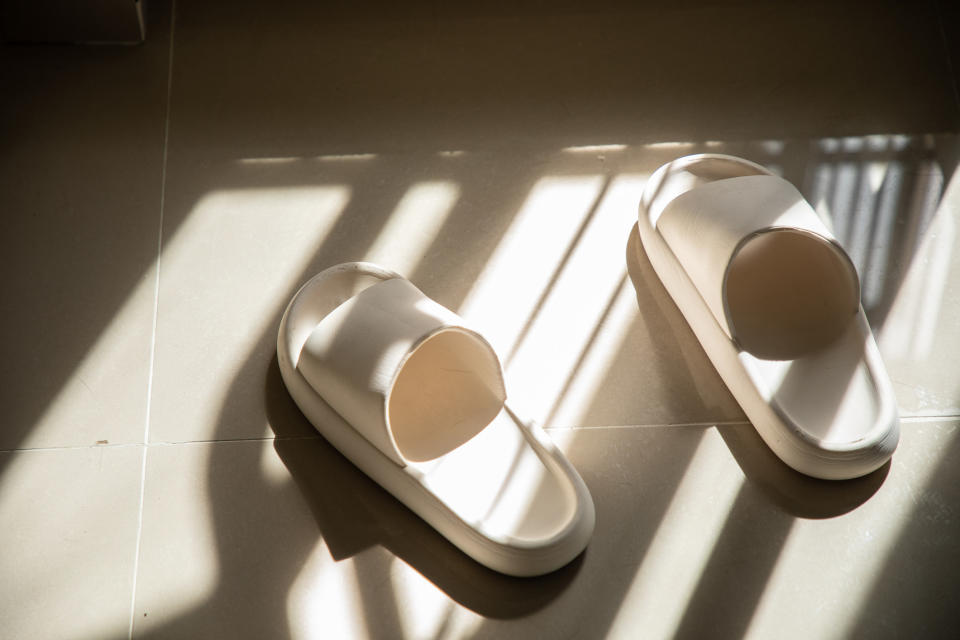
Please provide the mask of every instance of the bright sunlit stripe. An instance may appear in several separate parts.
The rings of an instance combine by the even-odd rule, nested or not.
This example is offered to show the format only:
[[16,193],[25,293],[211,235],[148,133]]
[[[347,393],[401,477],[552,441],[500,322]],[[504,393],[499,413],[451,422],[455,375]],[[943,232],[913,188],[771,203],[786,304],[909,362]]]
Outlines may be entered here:
[[730,453],[719,434],[712,429],[706,430],[642,560],[634,579],[621,600],[630,607],[622,607],[614,620],[608,638],[634,638],[638,629],[643,629],[642,637],[669,638],[674,636],[709,560],[744,481],[742,474],[730,472],[732,464]]
[[273,438],[274,432],[267,426],[267,438],[262,441],[261,445],[259,461],[259,467],[260,477],[268,484],[274,487],[278,487],[288,483],[292,480],[290,472],[280,458],[274,446]]
[[[209,476],[211,445],[204,443],[177,446],[154,445],[148,448],[150,458],[144,494],[146,507],[143,518],[143,549],[140,564],[142,574],[138,584],[134,625],[135,634],[143,634],[145,630],[161,628],[207,601],[216,592],[221,576],[221,564],[213,512],[209,500],[209,493],[201,488]],[[190,559],[185,562],[169,563],[171,557]],[[149,611],[149,619],[141,616]]]
[[[110,424],[127,414],[127,406],[117,402],[115,386],[119,375],[134,379],[144,371],[144,363],[149,354],[143,347],[148,342],[154,296],[154,270],[150,269],[137,283],[135,288],[90,348],[18,446],[23,449],[42,447],[51,441],[59,443],[75,441],[70,432],[96,433],[97,425]],[[138,411],[137,422],[144,420],[143,414]],[[144,389],[147,382],[144,374]]]
[[943,198],[939,209],[912,261],[906,276],[898,291],[878,339],[884,357],[893,361],[905,361],[924,362],[930,356],[938,323],[940,319],[944,293],[948,286],[956,237],[955,202],[960,202],[960,181],[955,175]]
[[854,153],[863,150],[866,143],[865,138],[857,136],[852,136],[848,137],[840,138],[839,142],[841,150],[848,153]]
[[354,154],[332,154],[316,156],[314,159],[322,162],[344,162],[367,161],[377,158],[376,154],[370,153],[356,153]]
[[543,177],[537,182],[460,308],[461,315],[476,324],[503,358],[511,353],[526,324],[598,196],[603,183],[602,176]]
[[867,242],[867,232],[863,224],[857,225],[857,219],[859,210],[860,190],[864,189],[864,185],[859,185],[860,164],[843,160],[834,164],[832,188],[832,198],[829,203],[832,211],[835,213],[834,226],[838,239],[847,251],[858,270],[862,273]]
[[576,153],[610,152],[624,151],[628,146],[624,144],[599,144],[597,145],[592,145],[572,146],[564,148],[563,151],[567,152]]
[[833,215],[832,202],[830,198],[833,188],[833,183],[835,179],[835,168],[832,162],[815,162],[811,169],[812,179],[808,198],[830,231],[839,239],[839,234]]
[[[631,228],[636,224],[636,206],[646,180],[644,175],[619,176],[612,182],[562,268],[541,307],[507,367],[507,382],[517,409],[524,416],[545,424],[571,378],[576,372],[580,359],[596,334],[611,301],[626,279],[625,251]],[[615,353],[609,353],[605,356],[610,359]]]
[[459,197],[459,188],[457,184],[447,181],[431,181],[413,184],[401,199],[366,255],[365,260],[376,263],[408,276],[425,254],[437,236]]
[[141,445],[3,453],[0,458],[4,473],[0,477],[0,522],[4,523],[0,553],[0,571],[5,585],[0,601],[1,637],[6,638],[122,638],[127,636],[130,609],[128,571],[135,533],[135,516],[139,500],[139,472],[142,449]]
[[578,369],[574,371],[570,386],[557,400],[559,402],[557,410],[550,421],[550,425],[571,426],[583,424],[592,402],[598,395],[615,358],[621,353],[632,323],[638,316],[636,292],[630,280],[626,277],[617,291],[608,315],[599,326],[594,343],[588,351]]
[[899,162],[872,162],[867,165],[867,179],[873,195],[873,230],[870,242],[866,268],[861,274],[861,295],[863,304],[866,309],[872,309],[881,302],[891,263],[891,249],[894,244],[897,232],[896,221],[899,208],[901,191],[904,186],[903,169]]
[[693,142],[671,141],[666,142],[652,143],[644,145],[644,148],[657,150],[662,149],[680,150],[687,149],[694,147],[697,144]]
[[396,558],[391,561],[389,575],[392,592],[397,599],[397,611],[401,628],[394,630],[399,638],[439,638],[445,629],[448,630],[458,609],[447,595],[420,573]]
[[[153,408],[155,420],[176,424],[190,424],[195,438],[202,438],[205,429],[215,429],[221,405],[213,399],[226,397],[235,373],[250,358],[250,349],[267,333],[275,332],[274,320],[302,279],[305,269],[340,216],[350,196],[350,188],[344,185],[329,185],[212,191],[200,200],[165,250],[162,262],[161,302],[158,329],[162,335],[177,336],[168,346],[169,357],[179,364],[175,369],[164,369],[161,361],[156,373]],[[163,304],[164,296],[174,295],[182,291],[203,304]],[[216,371],[220,375],[191,378],[190,385],[179,379],[188,371]]]
[[[251,348],[265,334],[276,330],[269,327],[319,245],[337,220],[350,197],[350,189],[344,185],[214,191],[201,198],[162,251],[161,303],[157,326],[161,335],[174,336],[165,349],[179,365],[173,369],[156,368],[151,422],[165,425],[190,423],[195,438],[204,439],[204,429],[215,429],[237,372],[249,361]],[[220,579],[210,506],[198,488],[210,463],[211,448],[187,448],[179,455],[191,458],[191,473],[164,477],[163,497],[174,521],[190,524],[190,532],[179,539],[192,563],[178,571],[161,573],[147,586],[138,586],[137,602],[164,603],[164,614],[175,618],[211,596]],[[205,303],[178,304],[169,301],[171,294],[186,292]],[[277,479],[284,473],[274,453],[267,478]],[[213,370],[219,375],[181,379],[185,372]],[[98,347],[113,331],[112,322],[89,357],[100,358]],[[157,459],[164,447],[155,445],[149,449],[151,460]],[[155,486],[148,475],[146,494]],[[122,310],[115,320],[123,320]]]
[[[804,638],[847,638],[863,636],[858,630],[864,615],[876,615],[874,593],[894,553],[903,552],[913,538],[904,535],[905,529],[934,514],[949,513],[950,509],[938,509],[927,490],[930,480],[954,451],[960,429],[956,421],[905,421],[902,439],[888,476],[879,491],[855,511],[856,517],[842,516],[825,520],[799,518],[795,520],[755,609],[750,625],[742,636],[756,638],[777,637],[785,629],[803,629]],[[811,616],[808,608],[796,606],[798,591],[811,598],[810,587],[815,589],[816,616]]]
[[332,563],[326,544],[319,536],[316,545],[305,560],[287,595],[287,625],[285,629],[293,640],[321,638],[348,638],[361,640],[370,637],[365,620],[365,613],[362,603],[365,595],[361,590],[355,567],[356,559],[352,558]]
[[779,155],[785,150],[785,143],[781,140],[763,140],[758,143],[761,149],[762,149],[767,153],[773,155]]
[[838,139],[834,138],[822,138],[817,143],[819,150],[824,153],[830,154],[838,152],[841,144]]
[[289,164],[302,159],[300,157],[293,156],[289,157],[270,157],[242,158],[237,160],[238,164],[249,165],[268,165]]
[[870,162],[865,165],[864,169],[871,193],[877,194],[880,190],[888,171],[888,162]]

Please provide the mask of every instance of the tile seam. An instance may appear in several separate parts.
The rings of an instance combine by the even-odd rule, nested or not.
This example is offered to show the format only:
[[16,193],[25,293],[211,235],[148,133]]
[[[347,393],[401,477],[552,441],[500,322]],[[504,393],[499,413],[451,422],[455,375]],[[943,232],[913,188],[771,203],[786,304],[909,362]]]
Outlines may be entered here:
[[156,346],[161,262],[163,243],[163,234],[169,139],[176,14],[176,0],[172,0],[169,21],[169,43],[163,140],[161,164],[159,213],[154,280],[154,300],[151,324],[151,331],[143,438],[139,495],[136,530],[136,537],[132,575],[128,628],[128,640],[132,640],[134,626],[135,610],[141,548],[147,460],[149,448],[149,433],[152,409],[152,389],[154,373]]
[[[544,431],[578,431],[601,430],[631,429],[668,428],[681,428],[686,427],[693,428],[739,426],[751,426],[750,421],[742,420],[740,421],[709,421],[666,423],[653,423],[629,425],[573,426],[555,426],[545,427]],[[921,415],[901,416],[900,423],[930,422],[939,421],[951,422],[960,421],[960,414],[936,414],[932,415]]]
[[[736,421],[714,422],[707,421],[690,423],[655,423],[636,425],[615,425],[584,427],[545,427],[546,432],[618,430],[669,428],[698,428],[752,426],[746,421]],[[164,447],[197,444],[208,444],[281,441],[314,440],[322,438],[321,434],[312,435],[238,438],[226,439],[203,439],[193,440],[159,441],[148,443],[146,447]],[[144,447],[143,443],[131,443],[38,447],[7,449],[0,449],[0,454],[82,450],[93,449],[118,449],[138,447]],[[960,414],[950,414],[946,415],[924,415],[901,417],[901,423],[956,422],[960,422]]]

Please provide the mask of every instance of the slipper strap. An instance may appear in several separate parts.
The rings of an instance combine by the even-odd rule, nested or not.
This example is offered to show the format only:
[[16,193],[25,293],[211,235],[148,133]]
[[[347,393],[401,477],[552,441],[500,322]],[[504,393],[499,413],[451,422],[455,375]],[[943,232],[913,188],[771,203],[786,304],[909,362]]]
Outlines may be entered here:
[[355,429],[384,454],[401,466],[408,464],[398,447],[390,426],[388,400],[404,363],[422,343],[441,331],[454,329],[473,337],[483,348],[489,369],[495,369],[500,378],[493,383],[502,391],[504,387],[499,359],[487,342],[465,326],[459,316],[429,298],[404,278],[393,278],[374,285],[345,301],[321,320],[306,340],[297,365],[298,370],[324,400]]
[[[771,175],[750,175],[714,181],[681,194],[668,204],[656,222],[656,227],[684,269],[725,334],[736,341],[726,302],[726,280],[730,263],[744,243],[755,234],[776,229],[800,230],[819,236],[833,244],[838,252],[844,252],[819,216],[794,186],[781,178]],[[847,257],[845,261],[853,269]]]

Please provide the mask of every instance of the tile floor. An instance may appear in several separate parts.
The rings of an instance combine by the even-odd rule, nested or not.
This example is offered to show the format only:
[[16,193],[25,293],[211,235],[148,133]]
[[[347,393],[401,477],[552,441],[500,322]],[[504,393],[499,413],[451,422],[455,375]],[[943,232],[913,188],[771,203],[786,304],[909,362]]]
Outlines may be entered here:
[[[1,46],[0,260],[4,306],[0,398],[8,413],[0,429],[0,637],[6,638],[844,638],[955,637],[960,594],[960,205],[956,9],[943,2],[558,2],[516,0],[470,8],[431,3],[171,2],[150,2],[148,42],[140,47]],[[312,430],[283,390],[273,352],[279,313],[301,282],[327,265],[363,258],[403,272],[428,294],[482,326],[505,360],[514,408],[545,425],[582,473],[597,503],[597,530],[587,553],[562,571],[534,580],[507,579],[471,562],[349,464]],[[864,299],[905,417],[901,445],[891,464],[861,480],[831,484],[797,475],[770,455],[733,401],[640,251],[633,223],[639,192],[655,167],[682,154],[709,150],[744,155],[790,178],[830,220],[861,271]]]

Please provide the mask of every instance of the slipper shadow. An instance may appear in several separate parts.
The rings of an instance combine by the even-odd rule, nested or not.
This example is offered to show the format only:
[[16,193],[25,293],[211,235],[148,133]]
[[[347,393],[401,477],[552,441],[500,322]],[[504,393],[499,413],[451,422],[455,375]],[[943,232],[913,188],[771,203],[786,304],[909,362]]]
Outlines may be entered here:
[[671,416],[680,415],[696,422],[745,420],[742,411],[716,371],[683,315],[660,280],[648,258],[640,240],[637,225],[632,225],[625,247],[627,271],[635,291],[638,307],[645,320],[655,353],[662,362],[657,375],[669,376],[669,387],[678,399]]
[[[583,562],[583,553],[566,566],[550,574],[535,578],[517,578],[497,573],[472,560],[357,468],[318,434],[307,438],[278,438],[273,442],[276,452],[290,473],[315,518],[325,543],[335,561],[352,557],[368,548],[381,546],[417,571],[458,603],[486,617],[504,619],[523,617],[545,606],[563,592],[577,574]],[[310,428],[309,422],[299,412],[283,386],[275,355],[270,364],[266,379],[267,416],[272,429],[278,434],[301,431],[300,427],[289,423],[298,421]]]
[[891,465],[889,460],[876,470],[865,476],[848,480],[824,480],[804,475],[785,464],[768,448],[752,425],[717,426],[719,433],[749,482],[757,488],[778,507],[795,517],[811,519],[822,519],[834,517],[850,512],[864,503],[875,494],[884,483]]

